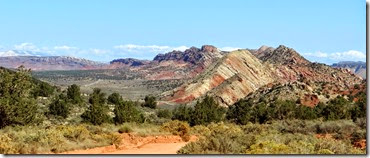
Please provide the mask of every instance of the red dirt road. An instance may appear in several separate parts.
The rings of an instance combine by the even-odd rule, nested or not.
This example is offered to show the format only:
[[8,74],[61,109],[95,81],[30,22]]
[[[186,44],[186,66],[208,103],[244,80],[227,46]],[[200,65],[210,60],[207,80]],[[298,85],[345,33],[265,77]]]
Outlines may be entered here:
[[176,154],[176,152],[188,143],[196,140],[197,138],[194,136],[192,136],[189,142],[185,142],[178,136],[167,135],[163,136],[150,136],[144,137],[138,136],[131,134],[121,134],[122,140],[120,145],[116,147],[115,145],[106,146],[83,150],[79,150],[64,152],[59,154]]
[[176,154],[177,151],[181,148],[187,144],[187,142],[180,142],[178,143],[153,143],[147,144],[143,146],[140,148],[132,149],[120,150],[112,152],[107,152],[103,154]]

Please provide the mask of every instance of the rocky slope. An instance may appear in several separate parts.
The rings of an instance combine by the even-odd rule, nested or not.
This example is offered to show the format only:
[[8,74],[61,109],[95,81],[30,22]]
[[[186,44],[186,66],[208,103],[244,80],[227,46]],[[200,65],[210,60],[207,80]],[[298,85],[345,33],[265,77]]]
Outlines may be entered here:
[[127,67],[131,70],[145,75],[145,78],[150,80],[173,79],[186,79],[194,77],[200,73],[212,63],[216,61],[223,56],[223,52],[219,51],[216,47],[209,45],[205,45],[200,48],[192,47],[184,51],[175,51],[169,52],[165,54],[158,54],[152,61],[148,61],[132,59],[121,59],[113,60],[108,68],[114,68],[118,69],[123,67]]
[[210,66],[206,70],[191,81],[172,91],[167,92],[164,96],[164,100],[179,103],[185,103],[190,102],[197,98],[201,97],[207,94],[213,96],[217,101],[223,105],[230,105],[264,85],[274,81],[272,72],[247,50],[240,50],[238,51],[233,51],[226,55],[217,62]]
[[[321,91],[324,87],[317,84],[327,84],[332,89],[337,91],[331,90],[330,93],[334,93],[342,91],[354,85],[362,82],[362,79],[349,72],[347,69],[336,69],[324,64],[312,63],[300,55],[293,49],[281,45],[276,49],[269,47],[262,47],[257,50],[240,50],[231,52],[215,63],[211,65],[203,72],[195,78],[176,89],[163,94],[163,99],[169,103],[187,103],[192,102],[206,95],[214,97],[221,105],[226,106],[232,105],[236,101],[249,95],[255,92],[262,87],[277,87],[281,86],[285,87],[283,93],[274,93],[274,97],[283,97],[290,96],[301,101],[304,104],[308,106],[315,106],[319,100],[324,98],[314,95],[313,91]],[[298,88],[292,89],[289,87],[296,87]]]
[[76,58],[73,57],[57,56],[40,57],[36,56],[9,56],[7,57],[0,57],[0,66],[2,66],[8,68],[16,68],[22,65],[35,71],[46,70],[83,70],[100,69],[104,67],[104,64],[84,59]]
[[331,66],[337,68],[343,68],[348,69],[353,73],[363,78],[364,79],[366,79],[366,62],[362,62],[360,61],[356,62],[352,61],[343,61],[341,62],[332,64]]

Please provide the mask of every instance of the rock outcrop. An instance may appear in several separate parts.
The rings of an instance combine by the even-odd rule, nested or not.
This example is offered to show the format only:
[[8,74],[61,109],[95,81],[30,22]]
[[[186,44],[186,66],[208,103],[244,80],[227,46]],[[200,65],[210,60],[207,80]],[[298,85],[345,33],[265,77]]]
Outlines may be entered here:
[[[207,67],[207,69],[187,83],[174,90],[163,93],[163,100],[175,103],[187,103],[192,102],[206,95],[213,96],[222,106],[228,106],[233,104],[240,99],[250,96],[256,98],[268,96],[270,94],[270,99],[281,99],[298,100],[304,105],[312,107],[316,105],[321,101],[327,101],[327,95],[334,96],[353,86],[362,82],[362,79],[356,76],[345,69],[336,69],[324,64],[310,62],[293,49],[281,45],[275,49],[270,47],[264,46],[257,50],[251,50],[251,54],[248,50],[240,50],[231,52],[215,63]],[[319,91],[325,91],[327,86],[331,87],[330,90],[321,94]],[[271,87],[281,87],[281,90],[271,90]]]
[[133,71],[135,71],[144,75],[146,79],[152,80],[173,79],[187,79],[192,78],[200,73],[204,70],[211,64],[215,62],[223,56],[223,52],[218,51],[216,47],[209,45],[205,45],[200,48],[192,47],[184,51],[175,51],[169,52],[165,54],[159,54],[151,61],[147,61],[132,59],[118,59],[111,62],[110,69],[114,68],[118,69],[123,67],[128,68]]
[[271,71],[260,62],[260,60],[255,57],[247,50],[240,50],[231,52],[212,65],[211,65],[203,72],[190,82],[176,89],[165,94],[164,100],[166,100],[178,103],[187,103],[205,95],[212,95],[223,106],[231,105],[238,100],[244,97],[248,94],[256,90],[262,86],[274,81]]

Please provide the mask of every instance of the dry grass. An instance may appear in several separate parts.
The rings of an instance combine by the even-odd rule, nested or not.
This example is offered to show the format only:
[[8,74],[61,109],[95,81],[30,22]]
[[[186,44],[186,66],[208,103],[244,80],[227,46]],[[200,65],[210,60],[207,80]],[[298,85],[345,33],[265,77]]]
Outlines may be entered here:
[[124,126],[130,129],[134,132],[140,135],[151,135],[168,134],[168,133],[159,131],[159,125],[129,123],[122,125],[102,124],[104,125],[96,126],[86,124],[76,125],[62,125],[45,127],[39,126],[25,126],[7,127],[1,130],[0,131],[0,153],[7,154],[27,154],[50,153],[58,153],[66,151],[112,145],[120,146],[121,140],[118,131],[118,129]]

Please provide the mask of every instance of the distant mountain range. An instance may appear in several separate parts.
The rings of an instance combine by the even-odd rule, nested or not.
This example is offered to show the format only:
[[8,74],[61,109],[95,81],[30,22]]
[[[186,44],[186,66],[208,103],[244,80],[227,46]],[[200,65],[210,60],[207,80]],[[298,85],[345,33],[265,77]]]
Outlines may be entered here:
[[207,95],[214,97],[221,105],[226,106],[232,105],[239,100],[252,95],[265,94],[262,96],[268,96],[269,93],[274,94],[264,99],[295,99],[301,103],[308,106],[315,106],[321,101],[325,101],[339,94],[345,93],[346,89],[353,87],[354,85],[364,83],[362,78],[366,78],[366,63],[362,62],[341,62],[330,66],[323,64],[310,62],[293,49],[282,45],[276,48],[263,46],[258,49],[241,49],[229,52],[221,51],[215,47],[210,45],[205,45],[200,48],[192,47],[184,51],[174,51],[163,54],[159,54],[152,60],[140,60],[131,58],[121,59],[116,59],[108,63],[101,63],[88,60],[70,57],[53,56],[49,57],[37,56],[22,56],[28,52],[10,52],[1,54],[6,57],[0,57],[0,66],[11,68],[15,68],[21,65],[36,71],[51,70],[78,70],[111,69],[128,71],[135,74],[143,79],[150,80],[179,79],[185,79],[185,83],[174,89],[163,93],[160,97],[162,104],[176,104],[193,103],[197,100]]
[[49,56],[45,57],[35,56],[8,56],[6,57],[0,57],[0,66],[2,66],[8,68],[16,68],[22,65],[35,71],[48,70],[83,70],[100,69],[104,68],[105,64],[100,63],[84,59],[62,56]]
[[353,73],[354,73],[359,76],[363,78],[364,79],[366,79],[366,62],[358,61],[357,62],[351,61],[343,61],[341,62],[332,64],[332,67],[340,68],[344,68],[348,69]]

